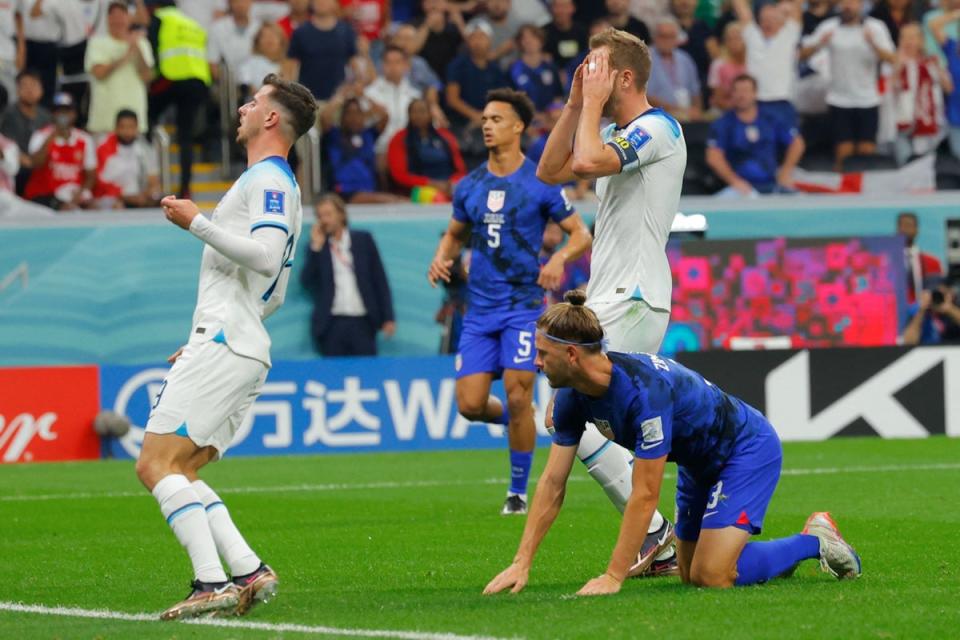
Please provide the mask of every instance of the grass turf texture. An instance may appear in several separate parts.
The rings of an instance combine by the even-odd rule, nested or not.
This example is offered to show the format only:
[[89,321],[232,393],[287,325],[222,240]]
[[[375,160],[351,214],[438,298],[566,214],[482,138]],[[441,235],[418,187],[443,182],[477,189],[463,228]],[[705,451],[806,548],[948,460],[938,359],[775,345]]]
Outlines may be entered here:
[[[785,470],[802,470],[782,478],[767,515],[761,540],[796,533],[812,510],[831,509],[845,536],[862,554],[865,575],[858,581],[838,582],[809,561],[791,578],[753,587],[711,592],[682,586],[676,578],[628,581],[618,596],[585,599],[569,597],[586,581],[604,570],[618,530],[619,517],[600,490],[577,464],[564,508],[537,557],[527,590],[517,596],[481,597],[482,586],[511,561],[525,519],[499,517],[508,471],[506,451],[265,458],[229,458],[208,468],[203,476],[220,493],[251,544],[281,575],[280,597],[241,620],[249,621],[531,638],[586,637],[731,638],[792,637],[879,638],[955,637],[960,624],[957,602],[960,547],[957,543],[960,441],[940,437],[921,440],[842,439],[819,443],[785,445]],[[163,521],[155,501],[137,484],[131,461],[0,467],[0,527],[5,573],[1,601],[129,612],[157,612],[185,595],[191,575],[188,559]],[[175,623],[90,620],[0,611],[0,636],[12,638],[212,638],[311,637],[302,634],[196,627]],[[243,492],[236,489],[386,482],[408,486]],[[669,464],[660,509],[671,515],[675,467]],[[944,469],[878,471],[879,466],[939,465]],[[19,501],[11,496],[47,495],[46,499]],[[804,470],[838,468],[840,473],[810,473]],[[547,456],[542,449],[536,456],[538,470]],[[50,499],[51,494],[84,494]]]

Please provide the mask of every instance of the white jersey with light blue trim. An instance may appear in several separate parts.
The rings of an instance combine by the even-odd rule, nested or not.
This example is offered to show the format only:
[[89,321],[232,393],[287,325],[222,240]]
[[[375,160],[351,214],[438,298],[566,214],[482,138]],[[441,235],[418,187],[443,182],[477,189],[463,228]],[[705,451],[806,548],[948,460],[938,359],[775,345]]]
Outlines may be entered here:
[[237,180],[219,202],[210,217],[212,222],[225,231],[240,236],[249,237],[258,229],[269,227],[284,231],[287,236],[286,244],[273,272],[266,276],[237,264],[209,245],[205,245],[201,262],[197,303],[190,337],[191,341],[215,340],[225,342],[230,349],[239,355],[256,359],[270,367],[269,352],[271,341],[262,321],[283,304],[300,233],[302,214],[300,189],[287,162],[280,157],[269,157],[249,167]]
[[612,124],[602,131],[601,140],[617,152],[622,168],[620,173],[598,179],[596,189],[599,201],[591,260],[591,273],[587,289],[588,303],[610,302],[641,298],[654,308],[670,310],[672,279],[665,248],[673,220],[678,209],[687,152],[682,130],[676,120],[660,109],[649,109],[621,129]]

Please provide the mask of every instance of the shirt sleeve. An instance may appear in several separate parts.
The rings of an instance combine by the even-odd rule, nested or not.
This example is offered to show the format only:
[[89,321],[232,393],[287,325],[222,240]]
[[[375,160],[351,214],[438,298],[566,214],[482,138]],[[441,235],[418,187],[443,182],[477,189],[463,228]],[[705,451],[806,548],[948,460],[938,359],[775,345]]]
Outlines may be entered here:
[[651,118],[647,118],[640,122],[634,122],[620,135],[613,138],[606,144],[618,154],[621,165],[621,173],[635,171],[643,166],[657,161],[670,154],[666,137],[672,134]]
[[111,62],[107,55],[101,38],[95,37],[90,40],[86,49],[84,61],[84,69],[87,73],[91,72],[94,66]]
[[726,118],[721,118],[711,123],[707,140],[707,147],[717,148],[726,151],[726,126],[725,128]]
[[455,188],[453,198],[452,217],[459,222],[467,224],[471,223],[468,211],[466,209],[466,195],[469,188],[468,181],[463,179]]
[[585,424],[588,420],[574,394],[570,389],[566,388],[558,391],[555,396],[554,401],[553,414],[554,430],[552,437],[554,444],[561,446],[578,446],[585,428]]
[[52,135],[52,131],[42,129],[34,132],[31,136],[28,145],[28,153],[33,154],[38,152],[43,146],[50,135]]
[[265,277],[276,276],[287,241],[287,234],[279,229],[265,226],[253,229],[250,235],[245,237],[233,234],[201,215],[194,218],[188,230],[195,236],[211,246],[224,256],[241,266],[252,270]]
[[634,419],[634,426],[636,435],[635,456],[642,459],[656,459],[669,454],[671,450],[672,432],[672,421],[673,413],[671,405],[662,410],[654,412],[639,413]]
[[887,52],[893,52],[896,48],[889,31],[886,25],[881,21],[874,19],[869,24],[868,28],[872,29],[874,36],[874,42],[878,48]]
[[287,235],[291,233],[288,217],[293,200],[296,196],[291,181],[285,176],[279,174],[279,169],[258,168],[259,172],[251,177],[245,188],[246,203],[250,218],[250,229],[251,233],[258,229],[270,227],[281,230]]
[[98,164],[96,150],[96,145],[91,136],[84,134],[84,138],[83,167],[84,170],[92,171],[96,171]]
[[796,127],[783,125],[778,122],[776,126],[778,143],[782,148],[788,147],[798,135],[798,131]]
[[295,29],[291,36],[287,56],[286,57],[300,61],[302,60],[302,47],[301,43],[302,33],[300,29]]
[[549,218],[555,222],[560,223],[574,213],[574,209],[561,186],[554,186],[550,185],[546,190],[543,203],[543,210]]

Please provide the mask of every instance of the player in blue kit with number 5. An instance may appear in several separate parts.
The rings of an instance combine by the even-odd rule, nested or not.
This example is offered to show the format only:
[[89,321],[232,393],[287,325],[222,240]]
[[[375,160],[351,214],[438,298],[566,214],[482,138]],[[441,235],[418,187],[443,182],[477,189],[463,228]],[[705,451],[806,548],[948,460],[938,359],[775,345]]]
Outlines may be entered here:
[[862,571],[859,557],[840,535],[828,513],[812,513],[802,533],[776,540],[752,543],[749,537],[760,533],[765,513],[780,476],[782,456],[778,435],[762,414],[674,361],[651,354],[604,353],[604,332],[594,312],[584,306],[586,295],[576,290],[565,295],[567,302],[552,306],[536,323],[536,362],[555,389],[554,440],[514,562],[486,586],[487,595],[511,588],[516,593],[525,586],[533,556],[559,512],[585,422],[593,422],[603,435],[633,452],[632,490],[607,571],[586,583],[578,595],[604,595],[618,592],[647,534],[648,525],[657,506],[667,460],[678,464],[676,536],[680,574],[683,582],[703,587],[725,587],[762,583],[790,572],[802,560],[819,558],[823,569],[840,579],[858,577]]
[[[526,513],[526,490],[536,435],[532,404],[536,370],[534,363],[533,325],[543,309],[545,290],[555,288],[563,276],[565,264],[580,257],[591,245],[590,233],[559,187],[547,185],[536,177],[536,165],[524,156],[520,147],[521,136],[533,118],[534,108],[526,94],[508,89],[490,91],[482,118],[483,139],[489,152],[488,160],[460,182],[454,194],[452,218],[440,242],[426,277],[434,287],[438,280],[450,281],[450,266],[466,245],[470,250],[467,309],[456,360],[457,378],[456,395],[459,413],[471,420],[507,425],[510,450],[511,484],[502,511],[504,515]],[[539,259],[545,227],[549,219],[557,223],[569,236],[568,242],[541,269]],[[489,392],[493,378],[502,376],[507,398],[506,406]]]

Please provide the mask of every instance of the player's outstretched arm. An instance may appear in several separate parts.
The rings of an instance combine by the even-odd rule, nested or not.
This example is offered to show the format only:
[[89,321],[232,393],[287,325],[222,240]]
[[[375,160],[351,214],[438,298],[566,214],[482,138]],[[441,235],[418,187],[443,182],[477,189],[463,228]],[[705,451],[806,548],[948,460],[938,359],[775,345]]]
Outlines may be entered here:
[[532,506],[527,518],[523,534],[513,563],[492,579],[484,589],[483,595],[495,594],[510,588],[512,593],[518,593],[526,586],[531,565],[537,549],[558,515],[564,499],[566,483],[573,465],[577,446],[562,446],[554,444],[551,448],[545,469],[537,484]]
[[577,595],[604,595],[618,592],[644,542],[653,515],[658,503],[666,459],[666,455],[654,459],[635,458],[632,475],[632,492],[625,509],[617,542],[605,573],[591,580],[579,591]]
[[469,225],[455,219],[451,219],[445,232],[441,238],[434,257],[428,269],[427,278],[432,287],[436,287],[439,280],[450,283],[451,275],[451,268],[456,258],[460,253],[466,238],[469,233]]
[[610,67],[608,56],[605,51],[601,53],[591,53],[587,60],[587,65],[583,73],[583,89],[584,101],[578,124],[573,148],[572,171],[579,179],[590,179],[613,175],[620,173],[623,165],[617,152],[603,142],[600,135],[600,126],[603,107],[612,92],[616,71]]
[[287,233],[284,229],[273,227],[258,228],[246,237],[234,235],[201,215],[196,204],[189,200],[167,196],[160,202],[168,220],[184,229],[211,246],[228,259],[265,277],[276,276],[287,239]]
[[582,109],[582,76],[585,63],[581,63],[576,70],[571,85],[570,95],[558,121],[550,133],[545,147],[537,168],[537,175],[539,179],[549,184],[563,184],[573,181],[576,177],[572,170],[572,165],[574,138],[577,130],[579,116]]

